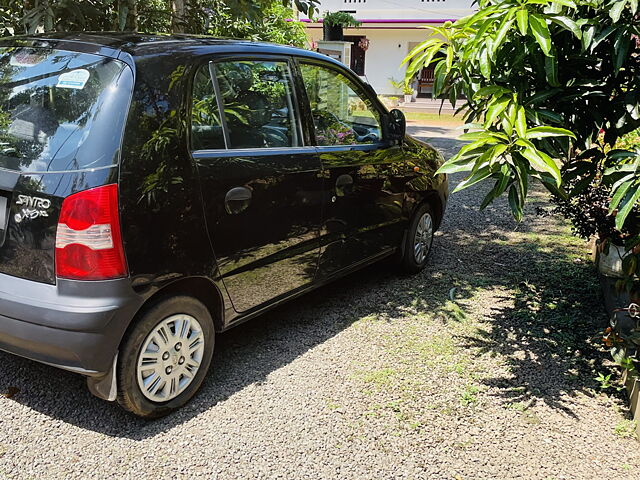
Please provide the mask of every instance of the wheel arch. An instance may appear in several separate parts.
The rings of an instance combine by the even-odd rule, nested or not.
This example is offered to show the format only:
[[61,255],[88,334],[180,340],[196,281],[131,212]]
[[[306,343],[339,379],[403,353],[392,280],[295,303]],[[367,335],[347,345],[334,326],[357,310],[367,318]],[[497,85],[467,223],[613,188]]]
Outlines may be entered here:
[[92,394],[107,401],[114,401],[118,396],[116,371],[119,360],[118,354],[125,340],[140,317],[154,305],[160,301],[169,297],[182,295],[192,297],[203,303],[211,315],[214,325],[214,330],[219,331],[223,329],[224,323],[224,302],[222,294],[214,282],[205,277],[185,277],[171,282],[157,290],[145,300],[130,321],[120,340],[118,351],[115,356],[111,369],[104,376],[87,378],[87,386]]
[[435,228],[438,229],[444,216],[444,204],[438,191],[434,190],[430,190],[423,192],[414,192],[411,194],[410,205],[408,212],[408,218],[411,219],[418,208],[427,202],[432,208],[435,222]]
[[145,301],[132,320],[129,328],[134,324],[137,318],[145,312],[148,308],[164,298],[181,295],[192,297],[204,304],[210,313],[214,323],[214,327],[216,331],[222,330],[224,325],[224,302],[223,297],[219,289],[214,282],[205,277],[196,276],[194,277],[187,277],[176,280],[160,288],[149,297]]
[[220,291],[213,281],[205,277],[199,276],[192,276],[188,277],[183,277],[172,281],[159,288],[146,298],[133,316],[120,340],[120,345],[125,340],[139,318],[155,304],[169,297],[182,295],[192,297],[204,304],[211,315],[214,325],[214,329],[218,331],[222,330],[224,325],[224,301]]

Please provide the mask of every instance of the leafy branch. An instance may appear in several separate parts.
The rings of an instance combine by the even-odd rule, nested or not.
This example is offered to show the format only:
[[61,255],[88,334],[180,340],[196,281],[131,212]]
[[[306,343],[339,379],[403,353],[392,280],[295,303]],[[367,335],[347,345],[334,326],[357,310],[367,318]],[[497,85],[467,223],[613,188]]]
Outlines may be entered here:
[[[441,168],[440,172],[470,172],[456,190],[484,181],[493,181],[494,185],[481,204],[482,209],[502,194],[507,194],[514,218],[521,220],[530,178],[539,181],[560,199],[578,192],[566,192],[563,185],[568,178],[577,174],[575,165],[579,160],[585,167],[579,172],[589,185],[595,179],[612,187],[611,213],[616,215],[616,225],[621,228],[640,198],[636,153],[632,151],[607,153],[621,136],[640,126],[638,59],[635,37],[638,33],[638,2],[634,0],[479,0],[479,11],[454,23],[446,23],[441,27],[430,27],[432,35],[411,51],[405,61],[407,65],[406,78],[413,78],[423,67],[434,67],[433,95],[456,106],[460,98],[466,98],[456,113],[463,113],[469,131],[461,138],[471,142]],[[593,152],[603,130],[603,144],[595,158],[579,157],[584,152]]]

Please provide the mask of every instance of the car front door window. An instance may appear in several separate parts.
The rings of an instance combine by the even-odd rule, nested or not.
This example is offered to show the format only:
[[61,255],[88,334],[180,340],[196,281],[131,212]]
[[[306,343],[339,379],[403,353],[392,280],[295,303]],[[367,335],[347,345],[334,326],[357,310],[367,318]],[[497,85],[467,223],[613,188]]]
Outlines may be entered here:
[[302,63],[300,69],[311,109],[315,131],[317,145],[322,146],[372,144],[380,142],[382,138],[380,115],[378,111],[367,97],[359,92],[359,88],[345,76],[337,71],[313,64],[306,64]]

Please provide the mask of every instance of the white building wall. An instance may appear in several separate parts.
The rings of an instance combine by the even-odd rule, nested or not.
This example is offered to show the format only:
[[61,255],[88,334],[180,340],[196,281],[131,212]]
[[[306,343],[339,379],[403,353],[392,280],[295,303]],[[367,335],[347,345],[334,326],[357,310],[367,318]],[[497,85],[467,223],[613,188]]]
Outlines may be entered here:
[[[406,68],[400,66],[413,44],[424,41],[430,34],[428,30],[422,29],[408,29],[404,30],[390,29],[374,29],[360,28],[345,30],[345,35],[364,35],[371,41],[365,57],[365,78],[379,94],[392,95],[401,95],[400,91],[394,89],[390,82],[391,77],[398,81],[403,81]],[[308,30],[311,40],[317,41],[322,39],[322,28]]]
[[[400,65],[412,47],[426,39],[432,32],[421,27],[428,25],[440,25],[447,20],[454,20],[471,14],[474,9],[471,0],[322,0],[316,16],[321,18],[326,11],[348,11],[363,24],[358,28],[345,30],[345,35],[366,36],[370,43],[365,55],[365,77],[379,94],[402,94],[397,90],[390,85],[390,79],[403,80],[406,68]],[[310,40],[315,41],[322,39],[322,23],[317,20],[311,21],[302,17],[307,24],[307,30]]]

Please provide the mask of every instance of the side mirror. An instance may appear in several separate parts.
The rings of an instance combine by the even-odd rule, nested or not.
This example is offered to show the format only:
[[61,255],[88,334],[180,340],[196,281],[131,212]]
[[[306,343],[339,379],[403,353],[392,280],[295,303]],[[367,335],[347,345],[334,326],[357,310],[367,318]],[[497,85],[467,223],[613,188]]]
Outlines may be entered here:
[[394,109],[389,112],[388,118],[389,126],[389,137],[392,143],[396,144],[400,144],[403,142],[406,132],[406,120],[403,112],[397,109]]

